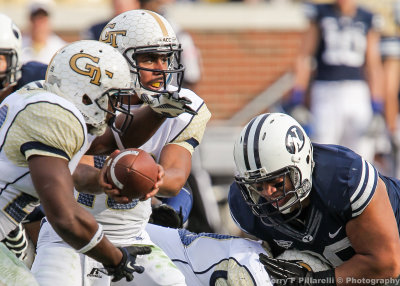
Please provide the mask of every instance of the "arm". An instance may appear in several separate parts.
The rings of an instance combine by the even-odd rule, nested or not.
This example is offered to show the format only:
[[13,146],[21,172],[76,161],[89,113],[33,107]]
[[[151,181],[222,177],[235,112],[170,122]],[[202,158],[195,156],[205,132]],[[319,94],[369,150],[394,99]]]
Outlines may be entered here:
[[295,73],[294,83],[294,87],[296,87],[303,90],[303,91],[307,90],[308,85],[311,77],[312,69],[312,65],[313,57],[316,51],[317,44],[319,40],[319,29],[316,22],[311,22],[309,27],[304,34],[301,42],[300,49],[299,53],[296,59],[294,71]]
[[368,82],[373,100],[377,102],[383,102],[384,98],[383,99],[384,94],[383,85],[383,68],[379,48],[379,44],[380,36],[378,32],[374,30],[369,30],[367,37],[366,63],[366,70]]
[[80,161],[73,174],[74,185],[77,191],[84,193],[97,194],[101,194],[105,191],[99,184],[99,180],[100,170],[94,167],[94,157],[92,156],[84,155]]
[[337,281],[340,277],[345,281],[346,277],[363,278],[382,278],[397,277],[400,273],[400,257],[394,254],[400,253],[400,246],[399,233],[395,219],[384,182],[379,178],[375,193],[370,203],[360,216],[348,222],[346,226],[346,233],[356,253],[352,258],[336,268],[335,273]]
[[[32,179],[36,190],[40,198],[43,207],[49,222],[54,228],[57,233],[69,244],[76,249],[80,249],[88,244],[97,231],[99,227],[93,216],[78,205],[73,195],[73,180],[68,165],[68,161],[60,158],[45,156],[35,156],[29,157],[28,161]],[[118,248],[114,247],[106,237],[103,237],[97,245],[85,254],[106,265],[114,266],[118,265],[122,258],[122,253]]]
[[389,130],[393,135],[396,130],[397,122],[397,116],[399,112],[399,107],[398,98],[399,88],[400,68],[400,59],[394,57],[390,57],[385,59],[383,64],[384,72],[384,90],[385,112],[385,117]]
[[[148,106],[133,111],[134,117],[126,132],[120,136],[121,141],[126,148],[138,147],[144,144],[157,130],[167,118],[155,112]],[[96,138],[91,145],[90,149],[85,153],[91,155],[109,154],[113,151],[118,148],[111,128],[107,128],[106,132],[103,135]],[[115,123],[117,127],[121,127],[124,121],[126,114],[119,114],[116,119]]]
[[159,164],[163,166],[165,175],[163,179],[163,183],[159,190],[158,195],[162,196],[169,197],[177,195],[182,188],[186,182],[189,176],[191,169],[191,153],[185,148],[176,144],[167,144],[162,150]]

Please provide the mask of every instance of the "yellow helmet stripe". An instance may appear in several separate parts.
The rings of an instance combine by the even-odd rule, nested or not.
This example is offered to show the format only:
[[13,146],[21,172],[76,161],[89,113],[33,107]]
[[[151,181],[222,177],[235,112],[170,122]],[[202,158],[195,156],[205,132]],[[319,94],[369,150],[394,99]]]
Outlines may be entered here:
[[155,13],[151,11],[146,11],[152,16],[153,16],[159,25],[164,36],[169,36],[168,33],[167,29],[164,23],[160,17]]

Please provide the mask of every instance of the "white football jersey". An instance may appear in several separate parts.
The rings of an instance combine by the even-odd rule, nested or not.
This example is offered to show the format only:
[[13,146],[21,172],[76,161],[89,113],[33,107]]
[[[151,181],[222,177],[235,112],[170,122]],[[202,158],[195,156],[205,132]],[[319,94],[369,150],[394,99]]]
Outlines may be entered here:
[[[118,204],[113,200],[104,194],[98,195],[85,194],[76,192],[77,200],[82,206],[94,215],[97,221],[103,225],[104,232],[113,243],[119,245],[129,245],[134,241],[141,240],[141,235],[147,223],[151,213],[151,200],[143,201],[135,200],[128,204]],[[180,96],[189,98],[192,102],[190,106],[199,113],[196,116],[184,113],[174,118],[168,118],[150,139],[143,145],[140,148],[153,155],[158,162],[163,147],[168,144],[178,144],[192,153],[197,145],[201,142],[205,129],[207,123],[210,119],[211,115],[204,101],[193,92],[187,89],[180,90]],[[119,149],[126,149],[119,142]],[[133,108],[139,108],[143,105],[138,105]]]
[[0,106],[0,140],[1,144],[0,155],[0,206],[1,210],[0,217],[0,240],[18,225],[34,207],[38,205],[38,196],[35,190],[29,173],[28,158],[33,155],[40,155],[58,157],[69,161],[69,167],[72,173],[83,155],[89,147],[94,138],[93,136],[88,136],[85,122],[83,116],[75,106],[65,99],[41,89],[33,89],[24,88],[6,97]]
[[232,236],[213,233],[192,233],[185,229],[178,229],[168,228],[152,224],[148,224],[145,229],[149,235],[151,240],[165,252],[184,275],[187,285],[194,286],[224,285],[229,286],[272,286],[270,278],[259,258],[260,253],[270,256],[268,252],[263,246],[260,241],[256,241]]

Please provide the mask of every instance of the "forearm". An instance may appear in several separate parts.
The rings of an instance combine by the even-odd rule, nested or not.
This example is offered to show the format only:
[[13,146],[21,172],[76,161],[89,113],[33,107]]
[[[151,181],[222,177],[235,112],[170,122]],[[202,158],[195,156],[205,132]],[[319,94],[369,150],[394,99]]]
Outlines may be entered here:
[[165,175],[163,179],[163,183],[161,186],[157,195],[163,197],[172,197],[177,195],[180,191],[186,182],[189,175],[189,173],[184,170],[177,168],[171,168],[169,169],[164,169],[165,171]]
[[[95,220],[94,217],[78,206],[73,212],[73,215],[67,219],[64,216],[62,221],[55,218],[48,218],[53,227],[63,240],[77,250],[89,256],[106,265],[116,265],[120,262],[122,255],[120,251],[114,246],[111,243],[101,232],[98,224]],[[97,243],[97,242],[100,237],[102,239]]]
[[98,178],[100,171],[100,170],[92,166],[91,166],[84,164],[79,164],[73,174],[73,178],[75,187],[77,191],[84,193],[96,194],[100,194],[103,193],[103,189],[100,186],[98,182]]
[[345,262],[341,265],[335,269],[335,274],[337,285],[370,285],[369,283],[361,284],[363,283],[357,284],[356,282],[366,281],[366,279],[379,279],[390,278],[390,265],[388,268],[380,263],[374,256],[370,255],[365,255],[355,254],[351,259]]
[[[149,106],[146,106],[133,111],[134,117],[132,122],[124,134],[119,136],[125,148],[138,148],[150,139],[166,119],[165,117],[153,111]],[[122,115],[122,117],[118,117],[116,123],[117,126],[121,125],[125,115]]]

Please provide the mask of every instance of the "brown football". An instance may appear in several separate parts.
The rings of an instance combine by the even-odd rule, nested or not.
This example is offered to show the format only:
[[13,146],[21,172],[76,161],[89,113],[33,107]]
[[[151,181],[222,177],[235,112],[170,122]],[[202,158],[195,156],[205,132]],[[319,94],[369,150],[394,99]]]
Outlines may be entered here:
[[117,150],[112,153],[110,159],[107,163],[107,167],[106,174],[108,182],[116,188],[122,190],[121,195],[126,196],[131,199],[139,199],[143,197],[152,190],[152,188],[157,180],[158,171],[158,167],[155,161],[151,155],[143,150],[135,148],[129,148],[122,151]]

